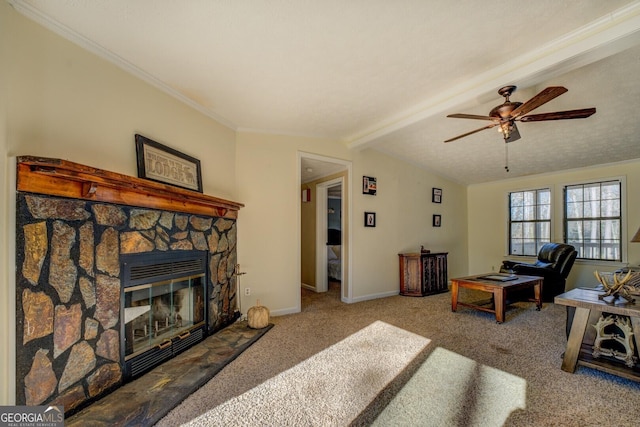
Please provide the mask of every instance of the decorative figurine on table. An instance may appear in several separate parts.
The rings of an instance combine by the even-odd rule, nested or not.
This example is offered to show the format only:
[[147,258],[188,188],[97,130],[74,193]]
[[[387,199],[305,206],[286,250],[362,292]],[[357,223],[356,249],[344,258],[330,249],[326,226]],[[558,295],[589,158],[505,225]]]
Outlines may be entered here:
[[609,284],[606,278],[600,275],[597,270],[594,273],[595,276],[602,285],[606,293],[597,295],[599,299],[603,299],[606,297],[613,296],[614,301],[619,296],[624,298],[630,303],[634,303],[635,301],[630,292],[635,288],[627,284],[631,278],[631,270],[625,276],[620,278],[615,272],[613,275],[613,284]]
[[[596,329],[597,335],[594,342],[592,354],[597,360],[602,355],[612,357],[625,362],[626,366],[633,368],[638,360],[635,354],[633,336],[633,329],[629,318],[625,316],[610,315],[602,314],[596,324],[592,326]],[[611,342],[616,343],[611,347],[605,347],[601,344]],[[615,332],[611,333],[609,328],[613,325]],[[619,351],[622,347],[626,351]]]

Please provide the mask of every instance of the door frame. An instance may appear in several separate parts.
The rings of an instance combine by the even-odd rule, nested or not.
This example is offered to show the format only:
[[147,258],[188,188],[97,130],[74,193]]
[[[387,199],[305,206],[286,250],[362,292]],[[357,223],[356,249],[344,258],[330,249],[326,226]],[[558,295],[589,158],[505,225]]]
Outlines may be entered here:
[[[328,273],[326,268],[328,263],[327,254],[328,226],[328,188],[333,187],[339,184],[341,188],[341,195],[344,190],[344,178],[340,177],[328,181],[322,182],[316,185],[316,247],[316,292],[324,292],[328,291]],[[341,245],[344,240],[343,236],[344,230],[344,215],[341,215]],[[340,279],[342,284],[344,273],[344,266],[341,265],[341,275]],[[341,264],[345,260],[341,256]]]
[[[351,249],[352,233],[352,199],[353,201],[352,192],[353,183],[352,174],[352,162],[350,161],[315,154],[306,152],[298,151],[298,189],[300,189],[302,184],[301,173],[303,158],[318,160],[341,165],[346,171],[346,178],[342,185],[342,195],[343,199],[342,204],[343,213],[341,221],[342,225],[342,266],[341,301],[348,303],[353,302],[352,275],[351,263],[352,257]],[[300,231],[302,203],[300,195],[300,191],[297,191],[298,209],[298,236],[297,255],[298,263],[297,268],[298,272],[297,276],[300,277],[301,271],[300,263],[301,257],[301,236]],[[323,250],[326,259],[326,240],[322,240]],[[326,205],[326,197],[324,197],[325,203]],[[316,251],[318,245],[316,241]]]

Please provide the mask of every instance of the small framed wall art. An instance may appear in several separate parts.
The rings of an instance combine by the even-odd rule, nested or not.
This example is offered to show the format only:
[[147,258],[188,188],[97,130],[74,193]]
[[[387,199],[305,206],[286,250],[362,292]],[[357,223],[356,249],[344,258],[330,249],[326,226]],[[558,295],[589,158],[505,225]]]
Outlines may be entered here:
[[305,203],[310,202],[311,200],[311,192],[310,188],[307,188],[302,190],[302,202]]
[[374,195],[376,195],[377,187],[377,182],[375,177],[373,177],[363,176],[363,194]]
[[201,166],[199,160],[136,133],[135,139],[137,159],[138,177],[147,179],[203,193],[201,170]]
[[376,213],[372,212],[365,212],[364,215],[364,226],[367,227],[375,227],[376,225]]
[[434,214],[433,217],[433,227],[441,227],[441,215],[437,214]]
[[438,188],[432,188],[432,202],[435,203],[441,203],[442,201],[442,189]]

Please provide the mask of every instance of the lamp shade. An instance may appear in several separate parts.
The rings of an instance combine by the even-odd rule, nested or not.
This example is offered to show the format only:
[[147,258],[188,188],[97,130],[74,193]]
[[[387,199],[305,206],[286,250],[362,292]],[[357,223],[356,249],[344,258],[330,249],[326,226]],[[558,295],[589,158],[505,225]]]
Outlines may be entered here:
[[638,230],[635,234],[631,240],[631,242],[640,242],[640,229],[638,229]]

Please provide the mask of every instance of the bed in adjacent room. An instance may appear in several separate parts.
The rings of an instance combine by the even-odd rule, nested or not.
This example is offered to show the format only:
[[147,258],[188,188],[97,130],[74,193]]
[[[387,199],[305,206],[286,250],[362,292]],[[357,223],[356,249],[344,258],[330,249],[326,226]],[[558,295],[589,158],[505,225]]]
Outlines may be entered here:
[[336,229],[328,229],[327,256],[327,260],[328,276],[330,280],[341,281],[341,268],[342,264],[341,253],[341,231]]

